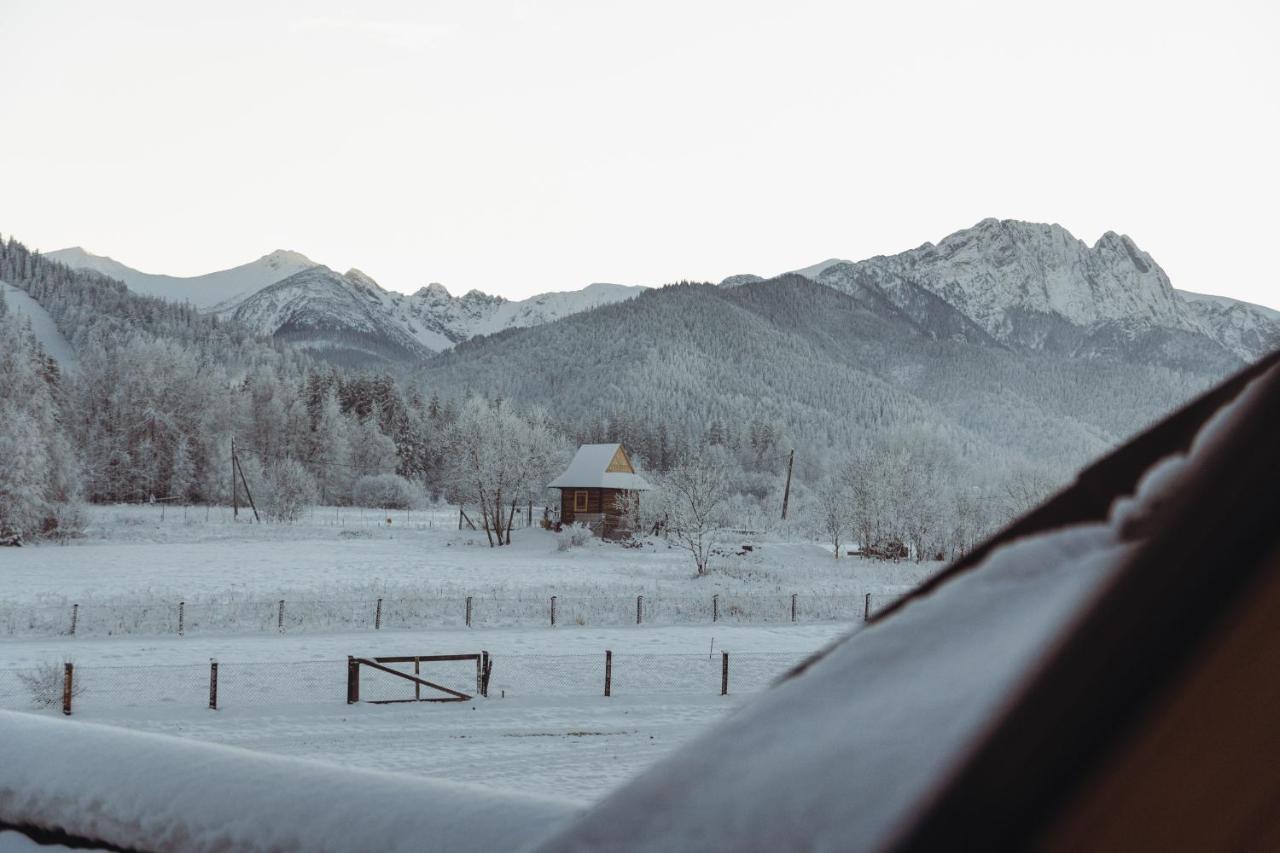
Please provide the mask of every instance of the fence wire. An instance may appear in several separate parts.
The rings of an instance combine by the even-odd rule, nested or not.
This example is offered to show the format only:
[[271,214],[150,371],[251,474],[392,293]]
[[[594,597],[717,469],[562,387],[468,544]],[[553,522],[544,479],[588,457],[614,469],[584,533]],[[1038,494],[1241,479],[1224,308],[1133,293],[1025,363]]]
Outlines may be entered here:
[[[724,658],[719,650],[713,654],[613,654],[607,668],[605,654],[493,656],[488,692],[490,697],[564,697],[603,696],[608,668],[610,693],[613,697],[718,695],[722,690]],[[72,710],[88,712],[209,708],[214,669],[211,664],[122,666],[74,665],[72,680]],[[251,663],[218,662],[215,696],[218,708],[343,705],[347,696],[347,660]],[[13,710],[62,709],[66,673],[61,662],[41,666],[0,670],[0,708]],[[728,693],[740,694],[760,691],[806,657],[804,653],[729,653]],[[445,695],[373,668],[361,665],[359,675],[359,696],[364,703],[438,698]],[[475,661],[421,662],[420,678],[472,696],[480,693]],[[412,662],[387,665],[410,675],[415,666]]]
[[553,625],[564,626],[595,626],[709,624],[780,624],[794,622],[860,621],[903,597],[911,587],[891,587],[852,595],[730,593],[702,596],[633,595],[561,596],[548,597],[448,596],[283,600],[227,599],[178,602],[79,604],[59,607],[0,604],[0,635],[9,637],[157,635],[340,632],[472,627],[529,627]]

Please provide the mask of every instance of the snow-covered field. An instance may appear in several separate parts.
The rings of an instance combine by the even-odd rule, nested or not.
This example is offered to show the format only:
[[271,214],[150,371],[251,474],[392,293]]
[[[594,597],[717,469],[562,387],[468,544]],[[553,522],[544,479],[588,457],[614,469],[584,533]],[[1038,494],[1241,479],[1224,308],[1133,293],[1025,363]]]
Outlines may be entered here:
[[[796,662],[858,625],[856,620],[805,619],[818,611],[806,604],[793,624],[784,608],[792,592],[811,602],[898,595],[937,566],[834,559],[820,544],[735,535],[707,578],[695,578],[688,555],[654,540],[637,548],[597,542],[561,551],[554,535],[537,529],[517,530],[510,548],[490,549],[481,534],[458,531],[454,509],[387,513],[317,507],[298,525],[231,524],[227,510],[167,508],[133,507],[92,508],[88,536],[73,543],[0,550],[0,612],[12,621],[0,642],[0,708],[31,709],[31,697],[16,672],[71,660],[84,693],[76,697],[74,718],[364,767],[594,799],[729,712]],[[494,655],[490,698],[439,704],[346,705],[345,657],[480,652]],[[275,602],[289,600],[291,621],[278,632],[270,609],[259,624],[231,622],[202,633],[188,620],[184,637],[152,620],[111,636],[91,630],[95,608],[171,608],[183,600],[190,621],[212,604]],[[476,596],[477,621],[467,629],[460,605],[452,618],[408,626],[394,621],[392,601],[440,599],[460,604],[466,595]],[[15,614],[65,610],[79,603],[82,622],[79,632],[26,630]],[[534,624],[485,625],[482,602],[531,602]],[[369,605],[368,622],[354,625],[310,604],[341,601]],[[424,675],[471,693],[475,672],[442,664]],[[363,675],[362,699],[397,696],[404,685]],[[778,612],[758,621],[751,612],[730,613],[732,601],[776,600]],[[682,620],[662,602],[705,601],[708,610]],[[211,659],[219,661],[219,710],[207,708]],[[604,650],[613,651],[613,696],[603,697]],[[559,597],[561,618],[555,628],[542,621],[549,596]],[[723,651],[730,652],[730,695],[719,695]],[[388,621],[373,631],[372,601],[385,598]],[[634,598],[645,597],[646,622],[634,625]],[[623,611],[591,610],[583,602],[622,602]],[[722,596],[721,622],[710,622],[711,596]]]

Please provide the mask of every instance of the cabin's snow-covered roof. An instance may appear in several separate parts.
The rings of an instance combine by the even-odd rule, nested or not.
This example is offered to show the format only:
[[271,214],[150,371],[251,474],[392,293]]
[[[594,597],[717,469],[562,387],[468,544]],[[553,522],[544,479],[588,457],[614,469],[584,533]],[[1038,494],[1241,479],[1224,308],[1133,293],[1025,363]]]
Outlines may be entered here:
[[1149,468],[1132,496],[1114,501],[1108,520],[1074,525],[1013,540],[931,592],[911,600],[890,617],[856,631],[700,738],[638,776],[540,849],[544,851],[628,850],[864,850],[889,848],[936,792],[939,781],[962,765],[972,747],[1087,606],[1102,595],[1194,470],[1198,454],[1212,451],[1257,383],[1203,425],[1189,455],[1173,455]]
[[620,450],[625,460],[625,451],[619,443],[583,445],[579,448],[566,471],[549,484],[549,488],[604,488],[637,491],[649,490],[653,487],[642,477],[632,471],[613,471],[609,469]]

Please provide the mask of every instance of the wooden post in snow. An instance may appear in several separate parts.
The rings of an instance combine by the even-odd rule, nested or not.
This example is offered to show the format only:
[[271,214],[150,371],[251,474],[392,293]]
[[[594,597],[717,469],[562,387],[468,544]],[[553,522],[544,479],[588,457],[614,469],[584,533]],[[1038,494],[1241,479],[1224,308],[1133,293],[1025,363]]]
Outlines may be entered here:
[[71,617],[70,630],[70,635],[75,637],[78,618],[78,603],[75,604],[73,604]]
[[469,629],[472,625],[472,596],[466,596],[465,603],[465,624]]
[[789,454],[786,483],[785,485],[781,516],[782,520],[786,521],[788,513],[789,501],[795,450],[793,448]]
[[722,672],[721,695],[728,695],[729,673],[729,653],[726,651],[722,651]]
[[64,678],[62,702],[62,710],[64,715],[70,716],[72,712],[73,680],[73,673],[74,667],[71,662],[64,663]]
[[557,596],[553,595],[550,599],[550,619],[551,627],[556,627]]
[[605,667],[604,690],[604,696],[610,698],[611,694],[612,654],[611,650],[605,650]]
[[185,602],[181,600],[178,605],[178,615],[177,632],[179,636],[184,636],[184,620]]
[[212,660],[210,674],[209,708],[213,710],[217,710],[218,704],[218,664],[216,660]]

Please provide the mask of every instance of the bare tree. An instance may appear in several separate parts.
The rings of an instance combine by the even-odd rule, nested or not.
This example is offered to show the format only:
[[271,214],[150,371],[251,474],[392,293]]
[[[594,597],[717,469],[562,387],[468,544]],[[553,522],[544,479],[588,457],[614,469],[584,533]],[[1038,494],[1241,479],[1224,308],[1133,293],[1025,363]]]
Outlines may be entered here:
[[829,474],[819,485],[815,493],[818,520],[833,546],[835,560],[841,557],[841,544],[847,533],[854,525],[853,501],[848,484]]
[[476,395],[466,401],[446,438],[445,475],[453,496],[461,504],[475,503],[480,507],[483,525],[491,547],[510,544],[510,528],[513,520],[515,502],[527,499],[546,484],[563,449],[546,415],[538,410],[521,415],[505,401],[491,402]]
[[723,507],[728,495],[728,473],[722,455],[712,449],[702,448],[689,454],[662,478],[660,498],[666,517],[666,530],[678,545],[692,554],[699,577],[708,574],[710,557],[716,534],[720,526]]
[[1004,510],[1007,518],[1016,518],[1041,503],[1061,484],[1060,479],[1046,469],[1026,464],[1014,466],[1004,481],[1003,486]]

